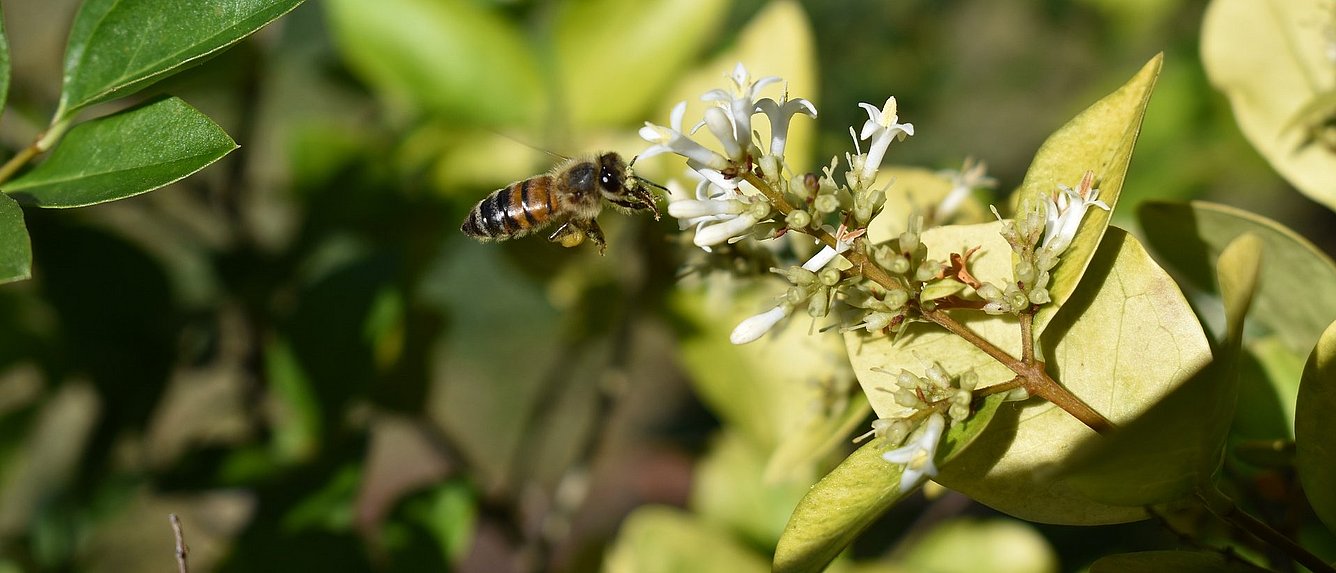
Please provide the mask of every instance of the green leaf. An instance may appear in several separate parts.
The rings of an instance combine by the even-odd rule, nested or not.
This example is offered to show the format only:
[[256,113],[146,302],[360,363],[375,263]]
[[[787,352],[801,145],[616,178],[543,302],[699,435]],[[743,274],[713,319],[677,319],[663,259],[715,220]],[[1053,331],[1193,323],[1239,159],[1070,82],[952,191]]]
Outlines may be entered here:
[[[1239,238],[1224,250],[1217,265],[1228,328],[1227,338],[1213,362],[1200,370],[1145,413],[1108,436],[1090,439],[1077,449],[1082,451],[1064,475],[1065,481],[1093,499],[1116,505],[1141,506],[1166,503],[1190,494],[1196,486],[1206,484],[1220,465],[1226,436],[1233,418],[1238,390],[1236,362],[1241,348],[1244,320],[1256,289],[1263,248],[1260,238],[1250,234]],[[1175,436],[1174,440],[1166,441],[1164,436]]]
[[668,88],[670,83],[715,37],[731,4],[730,0],[658,0],[635,2],[616,0],[559,3],[553,25],[553,56],[557,70],[556,77],[561,96],[569,111],[568,122],[575,126],[624,124],[636,118]]
[[[751,544],[762,547],[773,547],[779,538],[792,511],[809,487],[814,477],[807,479],[765,480],[767,448],[760,447],[739,433],[726,430],[711,441],[711,446],[705,457],[698,463],[694,474],[689,507],[702,519],[738,534]],[[845,438],[847,432],[838,437]]]
[[726,531],[700,521],[690,514],[674,508],[655,506],[645,506],[636,510],[623,522],[617,539],[609,552],[603,570],[609,573],[675,573],[688,571],[702,573],[762,573],[768,571],[764,559],[741,544]]
[[[907,228],[908,218],[912,213],[927,214],[935,209],[953,189],[952,182],[938,171],[916,167],[886,165],[879,170],[877,180],[871,187],[877,188],[893,181],[882,209],[869,223],[867,233],[868,240],[873,243],[880,243],[897,238]],[[979,223],[992,220],[993,216],[982,202],[972,199],[963,202],[950,222],[961,224]]]
[[[550,98],[542,81],[538,63],[519,31],[499,14],[483,9],[479,3],[466,0],[331,0],[325,3],[339,48],[351,69],[370,85],[393,101],[471,124],[524,123],[537,120]],[[609,89],[606,70],[598,68],[587,78]]]
[[237,42],[295,8],[302,0],[85,0],[74,20],[66,50],[61,100],[53,123],[61,122],[88,105],[129,95]]
[[[793,512],[775,551],[773,570],[777,573],[820,571],[874,521],[897,502],[918,488],[900,492],[900,477],[904,467],[886,462],[881,455],[890,449],[884,440],[877,439],[861,447],[812,487]],[[937,453],[938,467],[944,471],[980,435],[993,419],[1002,401],[1002,395],[994,395],[984,400],[977,411],[962,423],[952,424],[945,433]]]
[[1035,326],[1041,330],[1065,304],[1076,288],[1099,245],[1121,192],[1126,173],[1151,93],[1162,66],[1163,54],[1158,54],[1122,87],[1089,107],[1049,137],[1039,149],[1019,189],[1020,213],[1030,212],[1031,204],[1053,194],[1061,184],[1075,188],[1087,171],[1094,171],[1100,199],[1110,207],[1109,211],[1093,207],[1088,211],[1071,243],[1052,272],[1049,292],[1052,302],[1044,306],[1035,317]]
[[21,280],[30,279],[32,258],[31,243],[24,220],[23,213],[18,203],[7,195],[0,193],[0,284]]
[[1091,565],[1090,573],[1264,573],[1270,570],[1254,566],[1236,557],[1232,558],[1221,553],[1180,551],[1152,551],[1146,552],[1112,555],[1101,558]]
[[1331,439],[1336,433],[1336,418],[1332,414],[1336,409],[1336,321],[1323,334],[1314,349],[1304,370],[1297,403],[1295,424],[1296,466],[1305,491],[1315,512],[1332,531],[1336,531],[1336,446]]
[[[789,0],[783,0],[769,3],[743,26],[732,46],[707,62],[698,66],[667,91],[651,121],[668,126],[670,111],[677,102],[687,102],[686,118],[690,121],[703,117],[704,110],[712,104],[700,100],[701,94],[713,89],[731,89],[731,80],[727,79],[738,63],[742,63],[753,79],[772,75],[784,78],[790,98],[802,97],[812,102],[820,109],[815,43],[810,23],[800,4]],[[805,165],[811,155],[816,133],[814,120],[804,115],[791,120],[785,154],[794,169],[818,171],[821,165]],[[760,133],[760,141],[768,146],[770,138],[768,122],[758,120],[753,123],[753,129]],[[773,84],[761,91],[760,96],[778,100],[785,87]],[[670,171],[662,168],[659,172],[677,177],[682,172],[679,166]],[[648,163],[664,166],[671,160],[666,158]]]
[[[727,276],[716,274],[707,277],[703,285],[679,287],[672,303],[687,328],[678,336],[680,357],[700,398],[727,424],[740,430],[749,440],[768,449],[784,448],[796,438],[815,447],[830,434],[818,436],[816,442],[804,437],[826,428],[823,421],[840,415],[825,411],[813,416],[813,406],[838,397],[853,387],[839,333],[810,333],[811,319],[799,311],[759,340],[745,345],[728,344],[729,334],[743,319],[772,307],[784,288],[782,281],[759,282],[749,288],[737,288]],[[800,452],[789,450],[784,456],[797,456]],[[781,468],[792,472],[803,468]]]
[[191,175],[230,153],[237,145],[221,128],[200,112],[177,98],[170,98],[77,125],[66,134],[45,162],[3,186],[3,191],[25,202],[48,208],[80,207],[121,199],[157,189]]
[[1202,28],[1202,61],[1211,83],[1229,98],[1236,120],[1246,138],[1288,182],[1313,199],[1336,210],[1336,181],[1330,176],[1336,169],[1336,151],[1327,143],[1314,139],[1315,132],[1330,132],[1332,79],[1331,64],[1324,51],[1329,41],[1326,35],[1331,23],[1330,6],[1320,0],[1291,0],[1276,2],[1258,2],[1251,0],[1214,0],[1206,11]]
[[[1197,320],[1174,282],[1152,261],[1137,241],[1119,229],[1110,228],[1085,277],[1064,311],[1036,337],[1050,374],[1078,397],[1117,424],[1139,416],[1209,360],[1209,344]],[[1077,524],[1115,523],[1140,518],[1141,510],[1102,504],[1058,481],[1048,469],[1064,462],[1072,453],[1072,445],[1094,433],[1064,411],[1046,402],[1035,400],[1003,408],[990,431],[937,478],[940,483],[1005,512],[1034,521]],[[913,324],[896,344],[886,336],[845,335],[854,370],[879,417],[895,416],[904,411],[883,388],[895,388],[894,375],[903,369],[922,374],[924,360],[936,360],[953,376],[973,368],[981,388],[1010,380],[1014,373],[966,341],[930,324]],[[939,227],[923,232],[929,258],[945,260],[949,253],[980,245],[982,249],[972,260],[971,272],[985,282],[1011,276],[1011,249],[998,234],[1000,223]],[[1013,356],[1020,356],[1019,326],[1014,318],[985,315],[981,312],[961,311],[952,316]]]
[[969,573],[985,571],[992,573],[1030,573],[1059,571],[1058,557],[1043,535],[1029,524],[1010,519],[992,518],[988,519],[958,518],[943,522],[924,533],[903,555],[902,561],[907,571],[930,571],[934,573]]
[[11,73],[10,56],[9,52],[7,35],[4,28],[3,17],[0,15],[0,112],[3,112],[7,99]]
[[1280,336],[1291,350],[1303,357],[1310,351],[1327,325],[1336,319],[1336,264],[1318,248],[1291,230],[1272,220],[1231,207],[1206,202],[1194,201],[1187,203],[1165,202],[1145,202],[1138,208],[1138,216],[1149,243],[1170,268],[1176,269],[1200,289],[1213,290],[1212,263],[1227,244],[1245,232],[1261,238],[1266,253],[1252,322]]

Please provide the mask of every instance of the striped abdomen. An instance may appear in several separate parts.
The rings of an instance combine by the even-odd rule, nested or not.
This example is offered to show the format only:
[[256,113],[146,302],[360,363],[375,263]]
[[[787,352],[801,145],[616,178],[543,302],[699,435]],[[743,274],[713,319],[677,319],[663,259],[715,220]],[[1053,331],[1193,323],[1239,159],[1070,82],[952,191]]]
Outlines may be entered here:
[[552,188],[553,178],[549,175],[541,175],[522,181],[513,183],[492,193],[477,204],[460,228],[464,233],[475,238],[501,240],[518,237],[539,229],[551,222],[556,206],[556,199],[553,195]]

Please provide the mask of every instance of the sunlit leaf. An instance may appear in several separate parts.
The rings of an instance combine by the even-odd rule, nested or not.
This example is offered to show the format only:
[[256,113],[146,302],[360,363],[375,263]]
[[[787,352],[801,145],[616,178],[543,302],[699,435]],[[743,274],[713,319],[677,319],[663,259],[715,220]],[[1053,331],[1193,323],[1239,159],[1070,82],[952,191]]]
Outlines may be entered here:
[[1304,370],[1297,403],[1295,426],[1296,464],[1304,489],[1314,510],[1330,530],[1336,531],[1336,446],[1331,439],[1336,433],[1336,419],[1332,414],[1336,409],[1336,323],[1332,323],[1323,334],[1314,349]]
[[[820,571],[874,521],[897,502],[915,490],[900,491],[902,466],[888,463],[880,456],[890,449],[884,440],[873,440],[852,453],[848,458],[813,486],[794,511],[775,551],[774,571],[785,573]],[[1001,402],[1001,395],[995,395],[983,401],[978,410],[965,422],[951,425],[944,435],[937,454],[938,467],[944,469],[976,440],[993,419]]]
[[[1027,205],[1041,200],[1057,191],[1059,184],[1075,188],[1087,171],[1093,171],[1100,199],[1115,210],[1147,105],[1164,59],[1162,53],[1151,59],[1131,80],[1114,92],[1092,105],[1049,137],[1038,151],[1019,190],[1020,214],[1028,211]],[[1044,306],[1034,319],[1039,330],[1051,320],[1075,290],[1100,243],[1112,212],[1092,207],[1087,212],[1077,233],[1055,268],[1048,288],[1052,302]]]
[[302,0],[85,0],[74,21],[65,54],[64,83],[56,121],[64,120],[87,105],[128,95],[235,43],[296,7]]
[[[1210,354],[1205,335],[1176,285],[1149,257],[1137,242],[1122,231],[1112,227],[1066,310],[1037,339],[1049,373],[1073,393],[1115,423],[1124,423],[1142,413],[1208,361]],[[939,482],[1010,514],[1036,521],[1081,524],[1121,522],[1139,518],[1141,511],[1099,503],[1055,480],[1045,469],[1064,462],[1078,441],[1094,435],[1091,430],[1051,403],[1034,400],[1019,406],[1004,405],[992,429],[939,476]],[[973,368],[982,387],[1010,380],[1015,374],[966,341],[931,325],[915,324],[897,344],[884,336],[847,335],[846,341],[855,370],[879,417],[894,416],[904,411],[883,388],[895,388],[894,375],[904,368],[922,375],[926,361],[939,361],[952,376]],[[946,260],[947,254],[982,245],[982,250],[972,260],[972,272],[985,281],[1010,274],[1011,250],[998,234],[999,222],[981,225],[940,227],[922,234],[932,259]],[[1015,320],[965,310],[952,316],[1013,356],[1020,356],[1019,326]]]
[[940,523],[922,535],[905,553],[901,560],[909,571],[930,571],[936,573],[969,573],[985,571],[992,573],[1040,573],[1059,571],[1057,555],[1046,539],[1031,525],[1008,519],[982,519],[960,518]]
[[[686,118],[690,123],[699,120],[710,103],[700,101],[700,95],[712,89],[730,89],[732,84],[728,76],[739,62],[744,64],[753,79],[768,76],[784,78],[790,98],[802,97],[811,101],[820,109],[815,44],[809,21],[802,6],[790,0],[770,2],[742,28],[732,46],[707,62],[698,66],[675,85],[668,89],[655,114],[648,118],[656,124],[668,125],[670,109],[679,101],[687,102]],[[815,135],[815,121],[804,115],[791,119],[785,154],[795,171],[818,171],[824,164],[807,164],[807,158],[811,156]],[[751,126],[761,134],[759,139],[768,146],[770,136],[768,123],[758,117]],[[785,86],[771,85],[761,91],[760,96],[779,100]],[[670,176],[680,176],[681,169],[665,173]],[[785,38],[781,43],[774,38]]]
[[0,193],[0,284],[29,278],[31,274],[32,254],[31,245],[22,211],[18,203],[4,193]]
[[1226,245],[1245,232],[1261,238],[1266,253],[1252,321],[1280,336],[1291,350],[1303,357],[1310,351],[1327,325],[1336,318],[1336,264],[1320,249],[1288,228],[1272,220],[1231,207],[1206,202],[1194,201],[1189,203],[1145,202],[1137,211],[1148,241],[1162,260],[1203,290],[1214,290],[1212,264]]
[[[775,448],[821,427],[831,413],[820,405],[852,390],[852,381],[839,333],[811,333],[813,322],[804,312],[798,312],[761,339],[746,345],[729,345],[729,334],[739,322],[774,305],[786,286],[779,280],[762,281],[746,287],[734,284],[731,277],[719,274],[709,276],[703,285],[678,288],[673,305],[689,327],[679,337],[680,356],[701,399],[725,422],[742,431],[750,440],[766,448]],[[813,448],[831,436],[823,434],[810,442]]]
[[1163,551],[1132,553],[1105,556],[1090,566],[1090,573],[1263,573],[1270,570],[1257,567],[1243,561],[1239,558],[1215,552]]
[[[1195,486],[1207,483],[1219,466],[1226,436],[1232,420],[1238,391],[1236,360],[1241,348],[1244,320],[1255,292],[1262,255],[1262,240],[1250,234],[1241,237],[1229,245],[1221,255],[1217,266],[1229,333],[1213,362],[1197,371],[1185,382],[1136,419],[1118,429],[1110,436],[1089,439],[1064,479],[1075,488],[1094,499],[1118,505],[1143,506],[1169,502],[1190,494]],[[1175,436],[1174,440],[1166,441],[1164,436]]]
[[553,24],[553,55],[561,100],[568,107],[568,122],[576,126],[618,124],[637,119],[650,103],[654,103],[686,64],[702,51],[715,36],[731,3],[727,0],[691,0],[687,2],[668,0],[629,2],[617,0],[559,3]]
[[728,530],[736,532],[754,545],[765,547],[773,546],[779,538],[792,511],[809,487],[811,481],[794,479],[768,481],[764,479],[767,451],[738,433],[725,431],[714,439],[709,451],[696,467],[689,507],[704,520]]
[[[393,102],[428,111],[468,123],[520,123],[537,119],[550,98],[542,82],[538,63],[516,27],[499,14],[469,0],[384,0],[372,3],[361,0],[331,0],[325,4],[340,51],[354,72]],[[606,86],[606,71],[600,69],[587,77]]]
[[117,200],[154,190],[184,178],[211,164],[237,148],[235,142],[217,125],[206,116],[178,98],[168,98],[147,105],[79,124],[65,135],[47,160],[28,172],[3,185],[3,191],[26,203],[49,208],[77,207]]
[[1333,20],[1330,6],[1322,0],[1255,1],[1251,0],[1214,0],[1206,11],[1202,28],[1202,60],[1210,81],[1229,98],[1236,120],[1247,139],[1283,177],[1307,196],[1336,209],[1336,152],[1330,145],[1330,122],[1336,109],[1329,107],[1331,93],[1336,87],[1326,49]]
[[603,570],[609,573],[675,573],[688,571],[702,573],[762,573],[769,570],[765,561],[759,554],[751,551],[724,530],[701,521],[694,516],[678,509],[656,506],[644,506],[636,510],[623,521],[618,537],[608,554]]
[[[914,213],[926,216],[938,206],[953,189],[950,179],[937,171],[916,167],[893,166],[887,165],[879,169],[877,180],[871,187],[878,188],[891,182],[882,211],[868,225],[867,238],[874,243],[880,243],[896,238],[906,229],[909,216]],[[960,224],[980,223],[992,219],[987,207],[977,200],[968,199],[963,202],[950,222]]]

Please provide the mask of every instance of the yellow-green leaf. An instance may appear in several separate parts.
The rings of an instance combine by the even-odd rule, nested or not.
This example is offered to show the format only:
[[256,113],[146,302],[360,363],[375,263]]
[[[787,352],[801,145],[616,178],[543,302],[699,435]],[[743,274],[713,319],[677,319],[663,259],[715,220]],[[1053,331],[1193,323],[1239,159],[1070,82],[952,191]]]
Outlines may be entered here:
[[709,276],[703,285],[681,287],[675,295],[674,306],[689,327],[678,339],[682,362],[691,375],[692,384],[704,402],[725,422],[743,432],[751,441],[769,449],[779,448],[814,429],[831,430],[821,423],[833,414],[819,405],[829,399],[852,389],[852,379],[838,333],[814,333],[812,319],[802,312],[796,313],[761,339],[745,345],[729,345],[729,334],[741,320],[774,306],[786,285],[778,279],[740,287],[723,273]]
[[[1112,227],[1065,311],[1037,338],[1050,372],[1064,386],[1115,423],[1125,423],[1148,409],[1209,360],[1210,352],[1205,335],[1178,287],[1150,258],[1135,239]],[[1102,504],[1057,481],[1046,469],[1067,460],[1080,440],[1095,434],[1068,414],[1048,402],[1033,401],[1003,407],[991,430],[941,474],[937,481],[998,509],[1029,520],[1078,524],[1114,523],[1140,518],[1140,510]],[[846,342],[857,375],[879,416],[893,416],[903,411],[881,388],[895,388],[894,375],[902,368],[922,374],[924,361],[938,360],[952,376],[973,368],[982,387],[1010,380],[1015,374],[969,343],[937,327],[917,323],[895,344],[888,338],[847,335]],[[971,271],[983,281],[1010,275],[1011,250],[997,234],[1000,223],[968,226],[951,226],[927,230],[922,236],[932,258],[945,260],[947,254],[982,244]],[[1013,356],[1020,356],[1020,328],[1014,319],[961,310],[952,316]]]
[[768,450],[759,446],[739,433],[725,430],[714,438],[706,455],[697,465],[690,498],[690,508],[704,520],[725,529],[736,532],[751,544],[763,547],[772,547],[780,537],[790,514],[810,485],[811,479],[766,480],[764,476]]
[[[909,216],[913,213],[926,214],[942,202],[953,188],[950,180],[939,172],[923,168],[887,165],[879,169],[877,180],[871,187],[877,188],[893,182],[887,192],[886,201],[881,212],[868,224],[867,239],[874,243],[881,243],[898,237],[906,228]],[[960,207],[951,221],[960,224],[980,223],[992,219],[986,206],[976,200],[966,200]]]
[[902,561],[908,571],[930,571],[934,573],[1054,573],[1059,570],[1057,554],[1042,534],[1029,524],[1010,519],[996,518],[984,519],[958,518],[943,522],[922,535],[905,553]]
[[[687,123],[698,121],[709,103],[700,101],[701,95],[712,89],[732,89],[731,81],[727,77],[738,63],[743,63],[753,78],[773,75],[783,78],[791,98],[801,97],[810,100],[820,109],[814,39],[808,19],[802,7],[792,0],[780,0],[767,5],[743,27],[732,47],[686,74],[684,79],[669,89],[651,122],[668,125],[670,111],[678,101],[687,101]],[[789,167],[801,171],[817,171],[821,165],[809,165],[805,162],[811,154],[815,131],[814,120],[805,116],[792,118],[785,155],[792,163]],[[752,127],[760,133],[762,142],[769,142],[768,122],[757,120]],[[772,85],[762,90],[761,96],[778,99],[785,87]],[[668,176],[680,176],[681,170],[664,171]]]
[[758,553],[752,552],[725,530],[701,521],[693,515],[678,509],[658,506],[646,506],[638,509],[626,518],[608,555],[603,570],[609,573],[679,573],[688,571],[698,573],[763,573],[768,571],[765,561]]
[[1044,307],[1035,318],[1036,326],[1042,328],[1066,302],[1076,288],[1099,245],[1119,197],[1149,99],[1162,65],[1163,57],[1162,53],[1151,59],[1131,80],[1114,92],[1092,105],[1049,137],[1039,149],[1018,191],[1020,204],[1019,213],[1028,212],[1030,204],[1054,193],[1060,184],[1075,188],[1087,171],[1093,171],[1100,199],[1110,207],[1110,212],[1097,208],[1089,209],[1075,236],[1052,273],[1049,291],[1052,302]]
[[[1307,196],[1336,209],[1336,151],[1328,144],[1312,139],[1311,129],[1330,131],[1326,125],[1335,110],[1319,106],[1336,88],[1336,76],[1331,73],[1332,65],[1326,54],[1332,18],[1330,6],[1324,0],[1214,0],[1206,10],[1202,30],[1202,60],[1211,83],[1229,98],[1236,120],[1245,136],[1282,176]],[[1322,114],[1320,118],[1311,117],[1314,109]]]
[[352,70],[389,99],[414,109],[424,109],[460,122],[488,124],[505,123],[519,124],[537,119],[550,99],[540,77],[538,62],[518,30],[501,16],[467,0],[384,0],[373,2],[358,0],[331,0],[325,3],[339,48]]
[[1226,438],[1233,416],[1238,389],[1236,361],[1241,348],[1244,319],[1255,293],[1262,254],[1262,240],[1248,233],[1231,243],[1221,255],[1217,266],[1229,332],[1214,361],[1196,372],[1185,382],[1136,419],[1116,430],[1112,436],[1089,438],[1063,477],[1065,481],[1091,498],[1116,505],[1143,506],[1170,502],[1190,494],[1195,486],[1207,483],[1219,466]]
[[1228,206],[1198,201],[1186,203],[1166,202],[1145,202],[1138,208],[1138,216],[1149,243],[1166,264],[1181,273],[1199,288],[1213,291],[1212,263],[1227,244],[1244,233],[1254,234],[1262,240],[1266,255],[1255,305],[1254,322],[1279,335],[1293,352],[1302,357],[1310,351],[1327,325],[1336,319],[1336,264],[1316,246],[1286,227],[1272,220]]
[[665,90],[686,64],[704,49],[724,22],[730,0],[658,0],[634,2],[619,0],[594,0],[557,4],[553,25],[553,56],[560,96],[568,111],[565,121],[575,126],[625,124],[630,119],[636,119]]
[[1336,531],[1336,446],[1331,439],[1336,433],[1336,379],[1336,321],[1323,334],[1314,349],[1304,370],[1298,398],[1295,423],[1296,466],[1305,491],[1314,510],[1330,530]]
[[[874,440],[855,451],[842,463],[813,486],[794,511],[776,549],[773,570],[778,573],[793,573],[822,570],[869,525],[898,501],[915,490],[901,491],[900,480],[903,467],[886,461],[880,456],[890,449],[884,440]],[[936,457],[939,467],[945,469],[982,433],[992,420],[1001,402],[1001,395],[995,395],[983,401],[978,410],[962,423],[950,425],[944,435]]]

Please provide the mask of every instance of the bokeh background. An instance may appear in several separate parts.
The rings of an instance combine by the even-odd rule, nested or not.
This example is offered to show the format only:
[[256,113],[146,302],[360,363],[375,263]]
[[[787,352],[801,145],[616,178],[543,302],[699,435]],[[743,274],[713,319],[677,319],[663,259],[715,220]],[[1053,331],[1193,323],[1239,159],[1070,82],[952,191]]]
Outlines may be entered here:
[[[761,310],[780,282],[751,287],[726,277],[757,272],[725,254],[703,263],[670,221],[605,214],[610,249],[563,249],[537,238],[483,246],[457,231],[473,204],[498,186],[547,170],[556,154],[644,149],[634,132],[646,119],[665,124],[672,104],[719,85],[739,59],[759,75],[779,74],[820,109],[820,118],[795,127],[794,168],[816,170],[852,147],[848,129],[867,118],[857,105],[894,95],[918,134],[893,148],[888,161],[932,169],[956,168],[967,155],[986,161],[1000,188],[983,202],[1001,202],[1045,136],[1164,50],[1166,58],[1114,222],[1128,227],[1140,199],[1208,198],[1277,218],[1331,251],[1336,229],[1332,212],[1291,189],[1242,138],[1225,99],[1210,87],[1197,54],[1204,2],[1180,0],[801,2],[760,1],[312,0],[240,45],[140,95],[177,94],[218,121],[243,147],[218,164],[164,190],[87,210],[27,212],[35,256],[35,279],[0,288],[0,571],[168,571],[174,567],[168,512],[180,513],[196,571],[763,571],[789,512],[808,485],[840,458],[868,415],[828,337],[788,336],[772,350],[733,349],[725,341],[733,319]],[[1178,540],[1156,522],[1095,528],[1034,525],[1011,520],[955,494],[938,492],[893,510],[855,545],[845,571],[1076,571],[1103,553],[1174,545]],[[29,1],[3,4],[14,64],[11,104],[0,123],[0,143],[12,150],[27,144],[54,110],[73,0]],[[660,181],[681,174],[665,162],[646,162],[644,171]],[[707,266],[727,284],[698,281]]]

